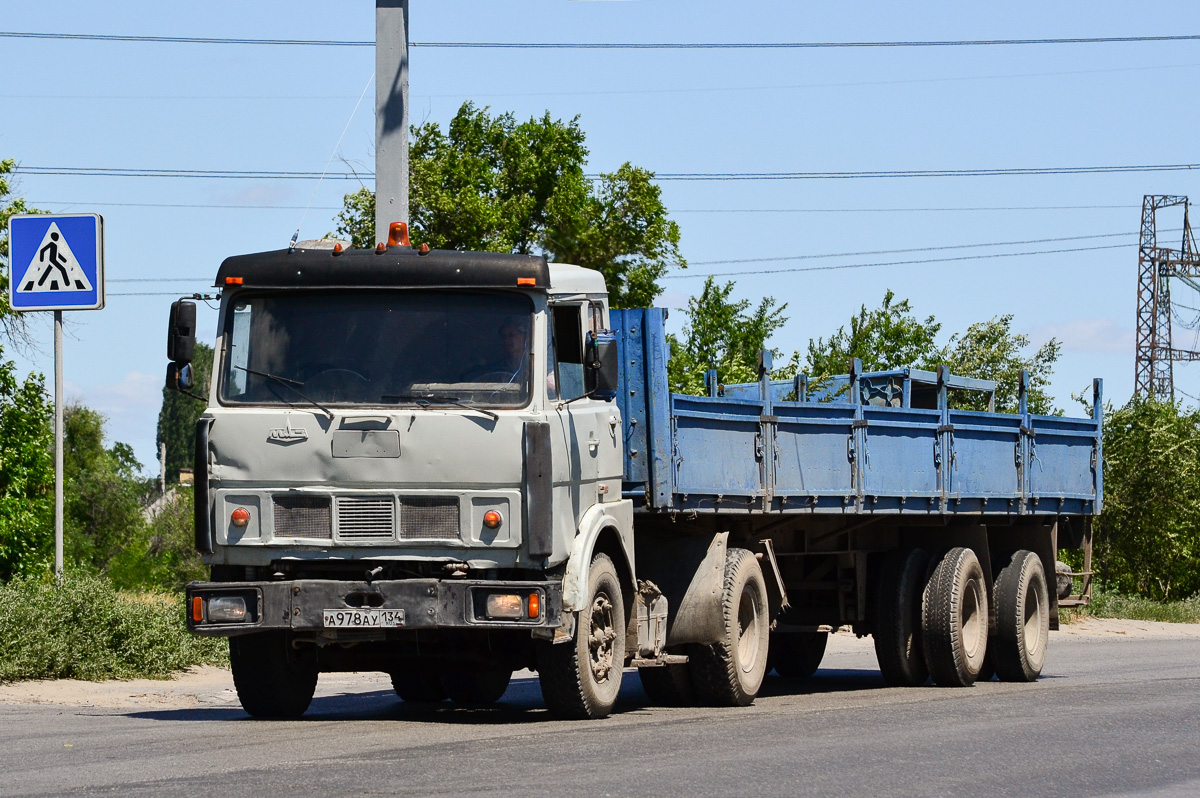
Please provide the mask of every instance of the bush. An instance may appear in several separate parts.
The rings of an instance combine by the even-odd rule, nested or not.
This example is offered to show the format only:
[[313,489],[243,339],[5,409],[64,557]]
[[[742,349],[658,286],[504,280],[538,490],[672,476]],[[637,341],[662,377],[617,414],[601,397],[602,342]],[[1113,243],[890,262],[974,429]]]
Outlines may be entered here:
[[117,678],[164,678],[191,665],[227,663],[227,648],[224,640],[194,637],[186,631],[184,597],[178,594],[121,592],[104,578],[68,573],[59,584],[52,578],[17,577],[0,589],[0,683],[17,680],[63,678],[98,680]]
[[1177,623],[1200,623],[1200,594],[1181,601],[1160,602],[1139,596],[1130,596],[1117,593],[1108,593],[1096,592],[1086,614],[1094,617]]
[[1164,601],[1200,592],[1200,411],[1183,409],[1172,403],[1135,398],[1122,408],[1106,412],[1104,424],[1104,509],[1096,524],[1094,561],[1100,586],[1106,592],[1135,595]]

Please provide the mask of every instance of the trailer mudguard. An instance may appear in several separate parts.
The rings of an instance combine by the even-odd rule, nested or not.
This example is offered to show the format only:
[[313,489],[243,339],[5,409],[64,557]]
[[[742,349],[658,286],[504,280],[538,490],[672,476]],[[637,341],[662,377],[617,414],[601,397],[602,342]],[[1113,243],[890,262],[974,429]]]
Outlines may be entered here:
[[638,536],[637,545],[639,561],[645,566],[639,571],[639,578],[654,582],[668,602],[667,646],[691,643],[708,644],[720,641],[725,630],[722,600],[729,531],[714,533],[645,533]]
[[603,531],[610,528],[615,531],[632,581],[625,586],[631,598],[636,591],[636,577],[633,536],[633,507],[631,499],[614,502],[598,503],[587,510],[581,520],[568,561],[563,581],[563,613],[580,610],[587,603],[589,566],[596,549],[596,543]]

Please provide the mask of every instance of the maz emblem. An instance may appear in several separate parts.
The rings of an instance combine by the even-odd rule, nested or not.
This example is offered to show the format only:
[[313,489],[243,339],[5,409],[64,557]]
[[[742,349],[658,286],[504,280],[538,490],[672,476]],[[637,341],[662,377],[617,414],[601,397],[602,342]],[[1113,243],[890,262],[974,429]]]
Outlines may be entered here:
[[308,435],[305,429],[301,428],[291,428],[290,425],[285,428],[278,428],[270,430],[269,435],[269,440],[283,442],[291,442],[304,441],[308,439]]

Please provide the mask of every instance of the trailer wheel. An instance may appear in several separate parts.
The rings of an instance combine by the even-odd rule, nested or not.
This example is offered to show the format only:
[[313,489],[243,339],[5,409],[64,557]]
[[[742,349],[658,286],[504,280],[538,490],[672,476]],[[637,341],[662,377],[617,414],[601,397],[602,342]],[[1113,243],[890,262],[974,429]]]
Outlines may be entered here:
[[916,686],[926,683],[929,673],[922,645],[921,628],[922,593],[925,584],[929,560],[928,554],[921,549],[901,550],[891,551],[884,561],[875,607],[874,645],[881,674],[887,683],[894,686]]
[[[643,689],[652,704],[658,706],[682,707],[693,706],[696,702],[696,694],[688,664],[673,664],[660,667],[649,667],[639,668],[638,673]],[[679,648],[668,653],[683,653]]]
[[936,684],[943,686],[971,686],[980,673],[986,653],[989,623],[986,585],[982,568],[977,557],[969,548],[957,547],[947,552],[932,570],[924,591],[922,603],[922,633],[926,664]]
[[806,678],[812,676],[818,669],[826,649],[828,632],[800,632],[791,634],[775,633],[770,634],[770,659],[776,672],[783,678]]
[[996,623],[992,655],[997,674],[1002,681],[1035,681],[1040,674],[1044,664],[1049,635],[1049,602],[1046,575],[1040,558],[1031,551],[1024,550],[1014,553],[1008,563],[1003,566],[995,579]]
[[447,698],[447,693],[437,672],[430,661],[424,659],[408,661],[390,672],[392,686],[399,698],[408,703],[422,703],[429,704],[441,702]]
[[446,667],[441,676],[441,684],[449,698],[456,704],[478,705],[495,703],[503,696],[510,684],[512,669],[456,664]]
[[587,719],[603,718],[610,714],[619,692],[625,658],[625,611],[619,577],[612,561],[606,554],[598,553],[592,560],[589,576],[588,604],[578,615],[574,642],[555,645],[546,642],[537,648],[538,673],[544,699],[551,712],[564,718]]
[[765,676],[769,644],[769,619],[765,581],[756,557],[748,549],[728,549],[721,602],[724,624],[722,639],[715,644],[695,645],[690,648],[693,681],[700,697],[712,704],[723,706],[746,706],[753,702]]
[[318,670],[314,651],[290,651],[290,637],[284,632],[263,632],[230,638],[230,660],[234,684],[240,702],[244,710],[254,718],[291,719],[300,717],[308,708],[314,695],[318,677]]

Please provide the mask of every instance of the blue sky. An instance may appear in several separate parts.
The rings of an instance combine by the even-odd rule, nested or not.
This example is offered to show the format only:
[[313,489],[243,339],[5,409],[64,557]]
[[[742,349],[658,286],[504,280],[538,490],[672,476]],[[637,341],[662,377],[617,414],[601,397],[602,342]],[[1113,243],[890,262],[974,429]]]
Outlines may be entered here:
[[[589,171],[613,170],[625,161],[662,173],[955,169],[1197,163],[1193,88],[1200,73],[1200,42],[884,49],[574,51],[412,49],[412,121],[446,122],[465,99],[525,118],[548,111],[557,118],[580,117],[590,151]],[[1137,230],[1144,193],[1200,195],[1193,172],[1076,175],[729,182],[663,182],[663,197],[681,230],[688,271],[666,282],[660,304],[680,309],[708,274],[1111,245],[1117,248],[950,262],[736,276],[736,296],[787,301],[790,321],[771,343],[788,352],[834,330],[862,305],[876,306],[888,288],[943,323],[946,334],[999,314],[1015,313],[1015,327],[1038,343],[1056,335],[1065,345],[1052,388],[1060,406],[1078,412],[1069,397],[1103,376],[1108,397],[1122,403],[1132,392]],[[372,49],[232,46],[0,39],[6,78],[0,86],[0,155],[30,166],[321,171],[345,130],[333,167],[373,168],[373,89],[350,118],[375,69]],[[101,212],[105,218],[109,305],[103,311],[69,313],[65,360],[68,394],[108,415],[110,437],[130,443],[152,471],[169,296],[119,296],[130,292],[203,291],[225,255],[283,247],[300,224],[302,239],[328,233],[350,182],[29,176],[19,178],[16,191],[47,211]],[[687,42],[857,41],[1167,35],[1199,33],[1195,3],[856,3],[521,0],[412,0],[411,39],[420,41]],[[373,40],[374,3],[296,2],[118,3],[0,1],[0,30],[174,36]],[[24,369],[52,370],[51,324],[41,313],[32,326],[44,346],[17,359]],[[1069,241],[905,254],[893,250],[1074,238]],[[741,264],[705,262],[854,252],[885,254]],[[1200,397],[1200,365],[1176,367],[1176,386]],[[216,314],[204,311],[200,333],[212,337]],[[1193,348],[1195,332],[1179,330],[1175,345]]]

